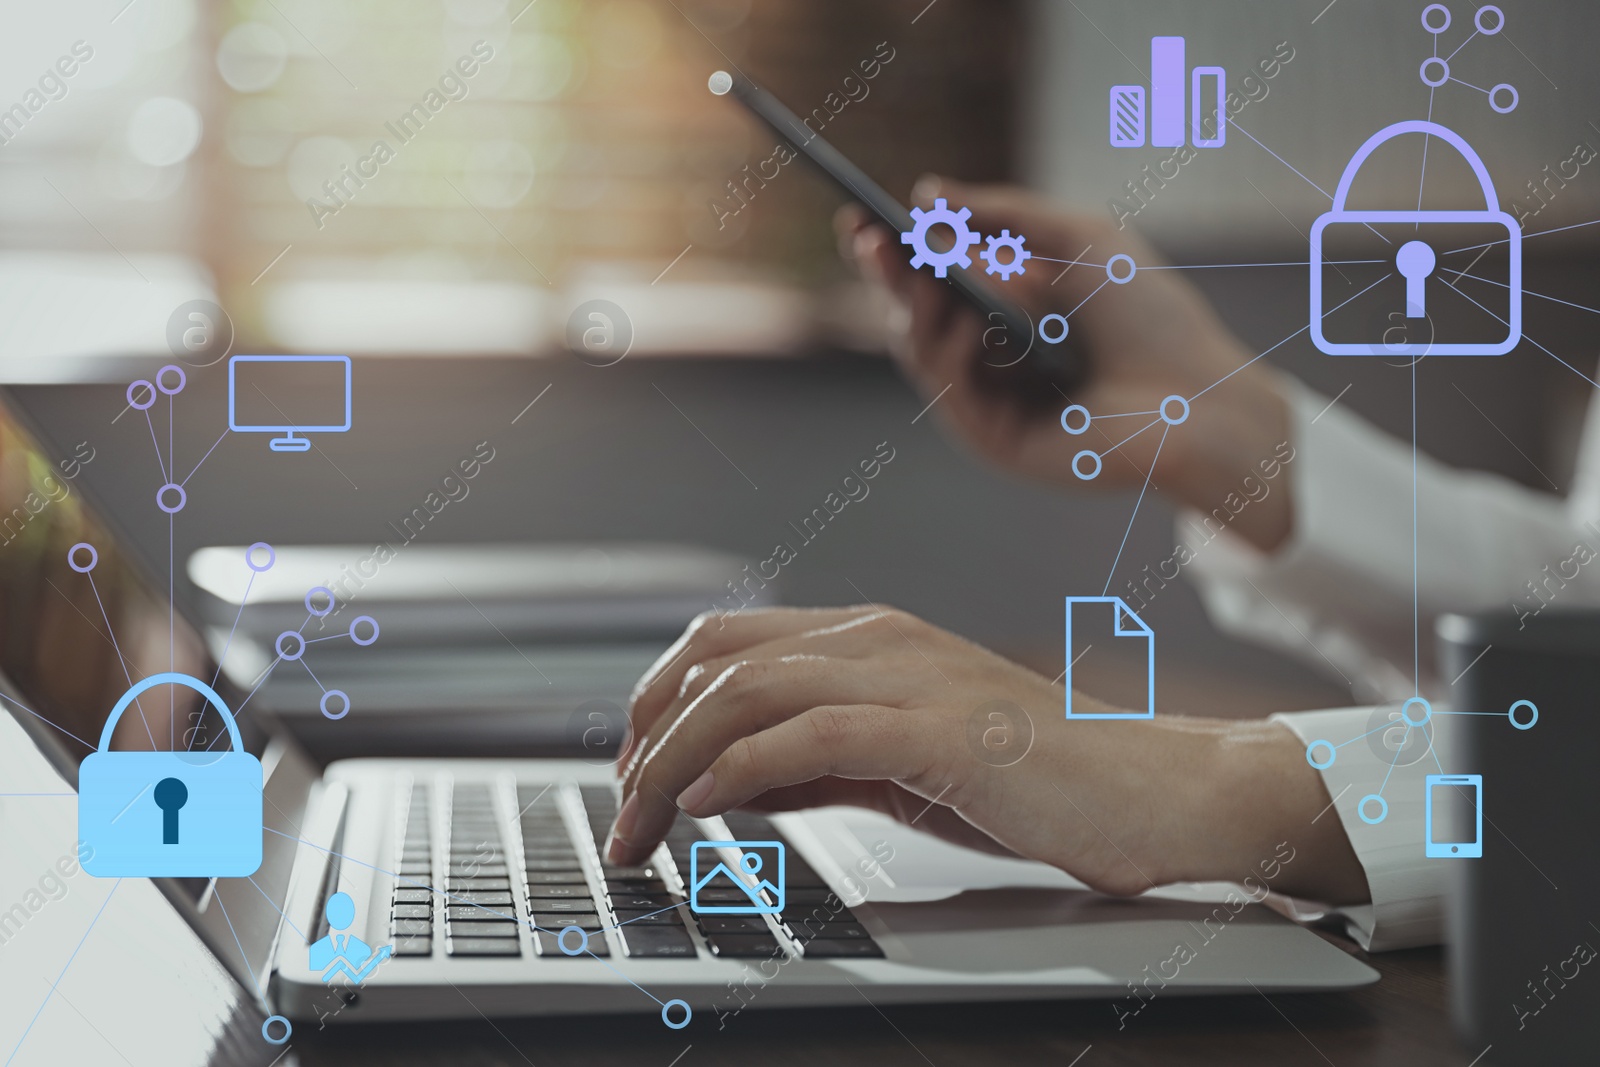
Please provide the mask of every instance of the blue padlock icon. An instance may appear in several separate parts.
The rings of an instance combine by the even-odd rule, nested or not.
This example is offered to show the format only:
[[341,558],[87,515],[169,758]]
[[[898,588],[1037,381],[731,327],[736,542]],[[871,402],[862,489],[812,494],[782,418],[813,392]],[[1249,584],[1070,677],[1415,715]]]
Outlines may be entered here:
[[[1330,211],[1317,218],[1310,235],[1310,329],[1316,348],[1326,354],[1404,356],[1445,355],[1502,355],[1512,350],[1521,340],[1522,302],[1522,231],[1513,216],[1501,211],[1492,179],[1479,156],[1459,134],[1437,123],[1413,119],[1393,124],[1373,134],[1353,155],[1340,179]],[[1324,232],[1330,225],[1370,225],[1381,223],[1487,223],[1505,231],[1509,265],[1508,314],[1500,321],[1507,327],[1503,339],[1481,343],[1344,343],[1329,341],[1322,329],[1327,310],[1323,294]],[[1463,156],[1477,178],[1485,200],[1485,209],[1450,211],[1435,210],[1351,211],[1346,206],[1351,186],[1361,166],[1376,149],[1393,138],[1408,133],[1424,133],[1447,142]],[[1405,242],[1396,250],[1394,269],[1406,282],[1405,316],[1412,319],[1425,317],[1425,283],[1436,267],[1438,251],[1420,239]]]
[[[245,750],[234,717],[221,696],[203,681],[186,674],[169,672],[152,675],[132,686],[116,703],[103,728],[98,749],[79,765],[78,835],[94,851],[82,868],[95,877],[245,877],[261,866],[263,841],[263,769],[258,759]],[[183,686],[197,692],[219,710],[232,745],[231,751],[110,751],[113,733],[123,713],[142,693],[161,685]]]

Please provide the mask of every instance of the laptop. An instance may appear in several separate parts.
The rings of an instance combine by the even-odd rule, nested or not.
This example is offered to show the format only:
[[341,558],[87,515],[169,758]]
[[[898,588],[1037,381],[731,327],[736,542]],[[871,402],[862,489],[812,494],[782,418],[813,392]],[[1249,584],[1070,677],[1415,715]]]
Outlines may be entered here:
[[[209,681],[233,713],[244,749],[261,762],[261,865],[246,876],[151,878],[167,902],[268,1017],[267,1040],[287,1035],[291,1024],[581,1013],[651,1013],[673,1030],[728,1010],[860,1003],[958,1002],[1099,997],[1141,1006],[1157,995],[1340,990],[1366,985],[1378,974],[1342,950],[1226,886],[1177,886],[1134,900],[1106,899],[1046,865],[976,854],[855,808],[680,821],[647,864],[613,867],[598,852],[617,807],[613,767],[600,759],[356,758],[317,767],[253,694],[231,684],[191,619],[170,605],[162,582],[142,572],[129,543],[69,479],[70,455],[46,454],[0,390],[0,516],[17,515],[18,533],[0,549],[0,600],[12,622],[0,647],[0,700],[37,751],[8,750],[7,759],[47,761],[71,788],[111,709],[134,681],[164,671]],[[148,689],[117,723],[111,748],[228,751],[226,722],[187,687]],[[135,796],[123,811],[162,833],[168,799]],[[0,838],[0,869],[16,861],[9,838]]]

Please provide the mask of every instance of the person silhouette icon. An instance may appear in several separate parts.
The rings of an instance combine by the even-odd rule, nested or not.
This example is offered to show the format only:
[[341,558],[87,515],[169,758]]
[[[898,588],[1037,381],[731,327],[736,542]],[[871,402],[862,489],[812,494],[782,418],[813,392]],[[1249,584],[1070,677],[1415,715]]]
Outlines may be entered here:
[[309,946],[309,968],[321,972],[323,981],[328,984],[341,972],[348,976],[350,983],[358,985],[392,954],[393,945],[384,946],[376,952],[360,937],[334,932],[346,930],[355,920],[355,903],[349,895],[341,891],[331,895],[325,905],[324,912],[330,931]]

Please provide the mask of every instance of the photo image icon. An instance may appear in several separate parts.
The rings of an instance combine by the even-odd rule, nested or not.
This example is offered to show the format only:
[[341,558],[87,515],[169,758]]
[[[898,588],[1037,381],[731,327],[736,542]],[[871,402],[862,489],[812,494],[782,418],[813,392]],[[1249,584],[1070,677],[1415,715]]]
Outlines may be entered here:
[[[698,914],[760,915],[781,913],[785,905],[786,847],[779,841],[724,841],[696,841],[691,848],[689,885],[691,910]],[[731,861],[720,850],[737,851],[737,857]]]

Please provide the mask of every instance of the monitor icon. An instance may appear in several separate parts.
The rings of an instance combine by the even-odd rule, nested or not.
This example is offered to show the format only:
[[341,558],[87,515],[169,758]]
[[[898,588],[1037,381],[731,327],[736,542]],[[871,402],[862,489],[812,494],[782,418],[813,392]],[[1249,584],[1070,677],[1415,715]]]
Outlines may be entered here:
[[269,441],[270,450],[281,452],[308,451],[312,443],[303,434],[347,432],[351,427],[351,359],[343,355],[236,355],[230,358],[228,382],[228,422],[231,431],[284,434]]

